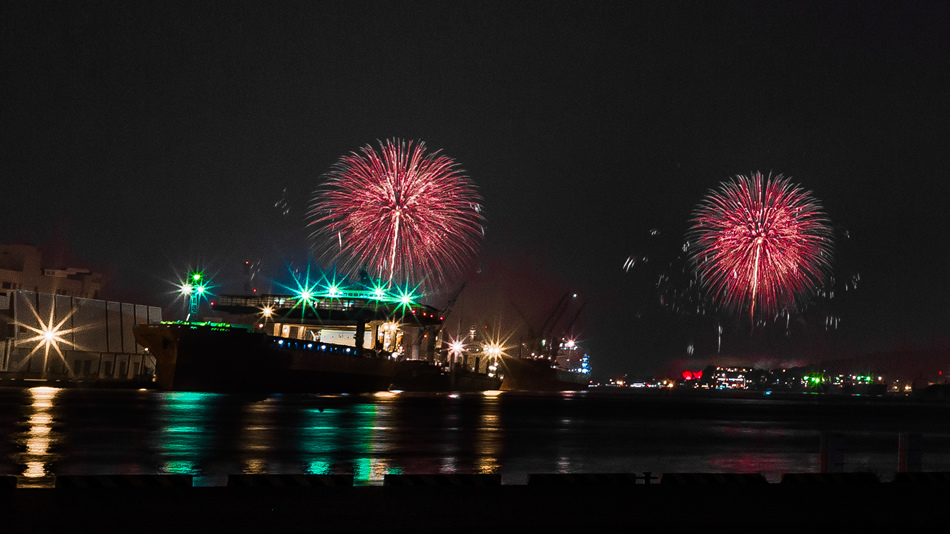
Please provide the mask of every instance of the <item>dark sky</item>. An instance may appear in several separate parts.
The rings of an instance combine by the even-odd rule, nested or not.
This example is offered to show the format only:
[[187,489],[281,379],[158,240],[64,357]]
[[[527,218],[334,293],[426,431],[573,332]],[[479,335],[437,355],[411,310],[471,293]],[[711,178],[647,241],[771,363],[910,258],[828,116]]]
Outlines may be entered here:
[[[536,329],[566,291],[579,293],[564,321],[584,304],[575,327],[590,353],[596,377],[649,373],[716,354],[804,361],[864,352],[948,345],[947,273],[950,121],[950,5],[946,2],[183,2],[29,2],[4,2],[0,8],[0,242],[32,242],[45,248],[52,262],[87,266],[109,274],[108,296],[169,306],[174,276],[199,263],[215,273],[219,292],[241,292],[243,260],[261,259],[265,278],[289,284],[286,264],[301,265],[308,255],[303,214],[312,191],[339,156],[386,138],[420,139],[459,161],[484,196],[487,235],[478,261],[481,271],[466,287],[449,324],[479,321],[507,331],[523,326],[522,314]],[[658,306],[652,280],[676,254],[695,204],[723,179],[757,170],[790,176],[820,200],[841,236],[836,274],[841,279],[860,274],[860,286],[831,307],[840,327],[826,333],[820,304],[780,326],[755,331],[736,317],[682,317]],[[654,259],[644,272],[622,268],[630,255]],[[721,349],[714,331],[724,325]]]

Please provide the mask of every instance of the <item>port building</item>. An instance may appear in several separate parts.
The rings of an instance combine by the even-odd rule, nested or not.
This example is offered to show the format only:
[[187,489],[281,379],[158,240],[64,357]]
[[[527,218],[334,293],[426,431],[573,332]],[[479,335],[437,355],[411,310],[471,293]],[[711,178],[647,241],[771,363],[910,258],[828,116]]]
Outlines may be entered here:
[[15,244],[0,244],[0,381],[9,385],[19,380],[62,381],[149,381],[154,375],[155,361],[135,340],[131,330],[136,324],[161,322],[162,312],[159,307],[99,299],[102,275],[86,269],[43,266],[40,250],[33,245]]

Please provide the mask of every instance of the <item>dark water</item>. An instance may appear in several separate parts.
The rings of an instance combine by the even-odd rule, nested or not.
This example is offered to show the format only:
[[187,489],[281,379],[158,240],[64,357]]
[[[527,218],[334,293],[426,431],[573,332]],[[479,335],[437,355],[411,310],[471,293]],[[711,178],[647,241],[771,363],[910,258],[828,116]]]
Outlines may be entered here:
[[249,396],[126,390],[20,389],[0,388],[0,475],[18,475],[22,486],[51,485],[56,474],[134,474],[175,473],[197,475],[196,484],[223,484],[227,473],[352,473],[357,484],[380,484],[386,473],[500,473],[505,484],[523,484],[528,473],[681,472],[760,472],[774,483],[785,472],[818,471],[821,434],[834,432],[844,437],[846,448],[844,471],[874,471],[887,481],[897,469],[899,433],[920,433],[925,471],[950,471],[950,404],[925,404],[908,399],[804,397],[725,397],[599,390],[558,394],[362,395],[327,397],[300,395]]

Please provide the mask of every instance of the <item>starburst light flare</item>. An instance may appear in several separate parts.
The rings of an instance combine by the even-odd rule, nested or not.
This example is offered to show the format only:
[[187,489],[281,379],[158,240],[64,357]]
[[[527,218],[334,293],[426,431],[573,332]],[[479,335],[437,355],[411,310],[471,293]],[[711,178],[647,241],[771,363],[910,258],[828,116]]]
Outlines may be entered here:
[[802,306],[818,287],[830,267],[833,246],[829,222],[820,204],[811,194],[781,175],[765,177],[758,172],[749,177],[741,175],[721,183],[718,190],[710,190],[695,210],[688,235],[690,260],[706,291],[723,307],[736,311],[747,310],[754,323],[757,311],[766,317],[794,310]]
[[427,153],[425,144],[394,139],[380,142],[379,153],[368,145],[341,158],[326,175],[326,179],[315,192],[308,216],[313,244],[322,258],[335,262],[342,273],[353,274],[362,267],[391,284],[421,284],[428,289],[434,289],[454,279],[468,269],[480,246],[484,223],[480,204],[481,198],[473,184],[452,159],[438,151]]
[[44,377],[51,350],[55,352],[61,362],[67,364],[67,371],[71,376],[72,372],[68,365],[63,349],[76,345],[65,337],[81,329],[77,328],[63,328],[75,312],[75,308],[71,311],[57,323],[54,318],[54,307],[50,306],[49,320],[43,320],[37,310],[30,303],[29,308],[36,320],[37,326],[19,322],[17,324],[35,335],[21,340],[25,343],[36,343],[29,353],[19,366],[27,365],[32,358],[42,352]]

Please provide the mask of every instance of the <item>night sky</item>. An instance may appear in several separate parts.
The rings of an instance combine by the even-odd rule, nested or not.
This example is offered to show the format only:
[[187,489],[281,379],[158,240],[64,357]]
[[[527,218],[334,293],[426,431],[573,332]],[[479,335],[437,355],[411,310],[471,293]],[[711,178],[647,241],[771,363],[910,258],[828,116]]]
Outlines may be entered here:
[[[266,291],[291,282],[288,270],[307,264],[305,213],[312,192],[339,156],[386,138],[419,139],[458,161],[483,194],[487,230],[478,264],[447,325],[478,323],[511,334],[510,345],[523,338],[526,323],[536,330],[567,291],[579,294],[564,315],[589,351],[596,381],[626,373],[647,374],[724,358],[797,362],[907,349],[944,351],[950,345],[947,274],[950,120],[950,5],[946,2],[378,2],[29,2],[0,5],[0,242],[29,242],[43,247],[50,264],[85,266],[107,274],[106,297],[166,306],[168,316],[181,311],[171,292],[177,275],[199,264],[215,275],[218,293],[241,293],[244,260],[262,261],[257,286]],[[790,176],[821,201],[840,238],[834,274],[839,281],[859,275],[859,286],[775,325],[754,329],[735,316],[682,314],[660,305],[655,281],[674,264],[694,207],[720,180],[757,171]],[[623,267],[628,257],[651,259],[628,270]],[[828,313],[840,318],[837,330],[824,328]],[[431,298],[440,306],[456,287]]]

